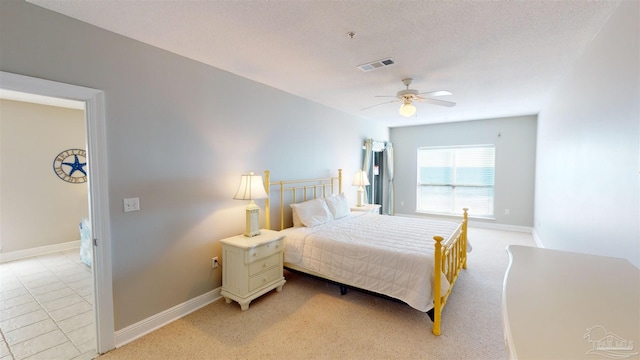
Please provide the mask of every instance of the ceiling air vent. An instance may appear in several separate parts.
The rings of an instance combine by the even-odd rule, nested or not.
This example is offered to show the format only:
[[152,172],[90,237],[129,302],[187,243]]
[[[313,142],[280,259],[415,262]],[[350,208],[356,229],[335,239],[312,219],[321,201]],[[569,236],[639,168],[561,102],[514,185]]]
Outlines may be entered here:
[[395,61],[391,58],[387,58],[385,59],[379,60],[365,64],[363,64],[356,67],[363,71],[366,72],[374,70],[395,64]]

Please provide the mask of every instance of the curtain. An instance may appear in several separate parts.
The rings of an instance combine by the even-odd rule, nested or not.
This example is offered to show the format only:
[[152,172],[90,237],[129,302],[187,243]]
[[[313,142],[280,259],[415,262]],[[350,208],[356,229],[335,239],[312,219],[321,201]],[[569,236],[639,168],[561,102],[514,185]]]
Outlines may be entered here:
[[387,215],[394,215],[395,211],[394,210],[394,191],[393,187],[394,175],[394,165],[393,146],[391,142],[387,142],[385,148],[386,162],[387,162],[386,166],[388,178],[388,188]]
[[[369,172],[370,168],[372,152],[372,139],[366,139],[365,144],[365,155],[364,157],[362,170],[369,176]],[[365,191],[364,198],[365,203],[369,204],[369,198],[368,193],[369,192]]]

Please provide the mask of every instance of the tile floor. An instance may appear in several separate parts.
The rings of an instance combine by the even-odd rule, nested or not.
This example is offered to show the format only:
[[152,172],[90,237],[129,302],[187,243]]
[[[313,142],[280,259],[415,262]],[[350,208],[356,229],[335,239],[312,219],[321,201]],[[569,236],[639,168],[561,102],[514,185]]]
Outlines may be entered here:
[[93,285],[91,269],[80,261],[78,249],[61,252],[0,264],[0,360],[44,359],[42,360],[80,360],[96,358],[93,301]]

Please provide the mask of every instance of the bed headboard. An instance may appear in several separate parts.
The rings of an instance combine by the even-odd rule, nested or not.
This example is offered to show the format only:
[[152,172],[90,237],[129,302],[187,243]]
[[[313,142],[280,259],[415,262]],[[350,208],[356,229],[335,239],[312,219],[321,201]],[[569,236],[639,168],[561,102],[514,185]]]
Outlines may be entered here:
[[320,197],[325,197],[334,194],[342,194],[342,169],[338,169],[338,175],[334,177],[307,179],[272,181],[270,178],[270,171],[266,170],[264,173],[265,184],[265,188],[269,196],[266,200],[265,205],[265,221],[267,229],[271,229],[271,203],[275,196],[278,202],[280,221],[280,230],[285,229],[285,209],[290,210],[287,205],[302,202]]

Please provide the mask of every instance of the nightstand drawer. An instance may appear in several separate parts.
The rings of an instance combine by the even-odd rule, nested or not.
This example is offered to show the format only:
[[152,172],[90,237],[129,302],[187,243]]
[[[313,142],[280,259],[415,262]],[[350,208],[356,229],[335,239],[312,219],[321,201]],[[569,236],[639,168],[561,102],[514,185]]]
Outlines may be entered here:
[[272,255],[266,258],[260,259],[251,263],[249,266],[249,276],[252,276],[271,267],[276,266],[280,264],[281,256],[280,252]]
[[251,263],[259,259],[261,259],[282,251],[283,249],[283,244],[284,240],[281,238],[274,241],[252,248],[245,252],[245,263]]
[[274,281],[282,278],[282,268],[278,267],[275,267],[263,273],[250,278],[249,281],[249,291],[253,291]]

